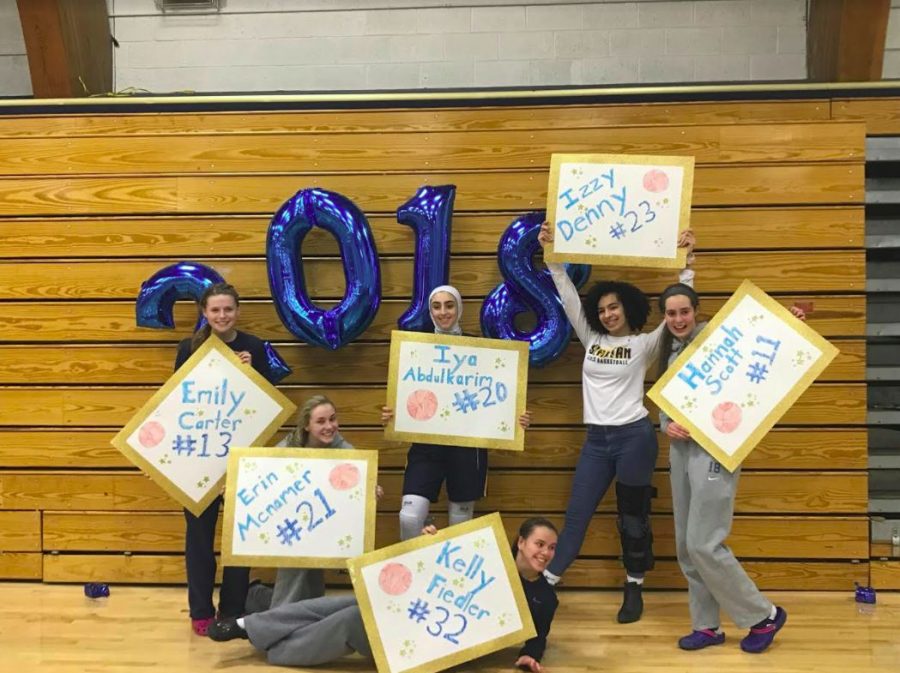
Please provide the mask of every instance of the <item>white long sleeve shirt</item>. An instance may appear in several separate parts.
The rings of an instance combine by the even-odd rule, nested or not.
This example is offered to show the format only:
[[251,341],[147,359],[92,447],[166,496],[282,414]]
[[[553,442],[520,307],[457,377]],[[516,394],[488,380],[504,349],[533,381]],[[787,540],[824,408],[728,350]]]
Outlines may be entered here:
[[[596,332],[589,325],[577,290],[561,264],[548,263],[547,266],[561,298],[567,316],[578,338],[586,350],[582,373],[583,403],[583,418],[585,424],[622,426],[648,416],[648,411],[643,403],[645,374],[648,367],[658,360],[665,322],[651,332],[617,337]],[[678,280],[689,285],[693,284],[693,270],[683,269]]]

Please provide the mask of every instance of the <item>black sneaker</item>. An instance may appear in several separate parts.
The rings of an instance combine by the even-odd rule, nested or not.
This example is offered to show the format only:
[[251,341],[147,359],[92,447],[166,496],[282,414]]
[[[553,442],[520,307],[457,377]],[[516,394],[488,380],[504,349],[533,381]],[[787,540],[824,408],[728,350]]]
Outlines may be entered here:
[[629,582],[625,581],[624,587],[623,602],[617,616],[618,623],[632,623],[638,621],[641,617],[643,609],[642,590],[642,585],[635,582]]
[[249,638],[247,631],[239,626],[235,618],[230,618],[217,621],[208,627],[207,633],[208,637],[215,641],[222,642],[240,638],[245,639]]

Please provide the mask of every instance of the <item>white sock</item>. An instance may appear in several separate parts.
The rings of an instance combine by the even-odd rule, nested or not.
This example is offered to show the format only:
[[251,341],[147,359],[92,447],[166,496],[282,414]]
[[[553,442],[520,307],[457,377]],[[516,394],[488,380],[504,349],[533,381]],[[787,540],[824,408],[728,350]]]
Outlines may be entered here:
[[556,585],[561,579],[561,577],[554,574],[549,571],[550,570],[544,569],[543,574],[549,584],[552,586]]
[[400,531],[401,541],[411,539],[420,535],[429,513],[430,503],[428,499],[424,497],[416,495],[403,495],[401,509],[399,513]]
[[644,577],[636,578],[629,575],[626,575],[626,581],[630,583],[635,583],[641,586],[644,582]]
[[245,619],[242,617],[236,619],[237,626],[246,631],[245,626]]
[[774,621],[777,615],[777,609],[775,605],[773,604],[770,615],[769,619]]
[[474,501],[460,502],[456,502],[450,501],[448,509],[448,523],[450,526],[472,520],[474,512]]

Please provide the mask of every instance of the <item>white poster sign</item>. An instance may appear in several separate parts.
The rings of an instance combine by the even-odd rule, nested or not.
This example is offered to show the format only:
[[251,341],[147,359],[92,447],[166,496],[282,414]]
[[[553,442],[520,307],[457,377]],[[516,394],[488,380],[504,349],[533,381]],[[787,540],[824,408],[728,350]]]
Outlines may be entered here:
[[576,262],[609,266],[633,266],[671,268],[683,268],[685,255],[677,246],[679,233],[689,227],[694,161],[692,157],[588,154],[581,155],[553,154],[548,190],[547,218],[554,230],[552,245],[544,251],[545,260],[553,262]]
[[528,342],[393,331],[391,343],[387,405],[394,408],[395,416],[384,432],[387,439],[429,442],[469,447],[524,450],[524,432],[518,422],[519,415],[524,411],[528,371]]
[[331,449],[269,448],[239,448],[231,451],[229,456],[222,549],[225,565],[271,567],[345,567],[345,560],[374,549],[377,452]]
[[441,670],[523,641],[536,634],[499,514],[494,513],[444,530],[433,536],[426,535],[352,559],[347,563],[379,673],[428,673]]
[[234,446],[263,445],[295,410],[295,405],[249,365],[245,365],[220,339],[212,334],[148,401],[113,439],[112,443],[189,511],[199,516],[218,495],[224,480],[229,449]]
[[692,437],[726,468],[733,471],[836,355],[838,350],[750,281],[746,279],[736,292],[647,394],[671,418],[690,430]]

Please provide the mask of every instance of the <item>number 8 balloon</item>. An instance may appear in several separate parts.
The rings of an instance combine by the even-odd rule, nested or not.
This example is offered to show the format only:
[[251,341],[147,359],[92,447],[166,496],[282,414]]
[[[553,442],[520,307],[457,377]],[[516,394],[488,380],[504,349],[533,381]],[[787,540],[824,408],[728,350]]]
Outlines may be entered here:
[[[490,338],[525,340],[530,341],[529,362],[535,366],[542,367],[557,359],[568,346],[572,330],[548,270],[535,269],[533,258],[539,246],[537,236],[545,216],[544,211],[537,211],[520,216],[512,222],[502,235],[498,247],[498,264],[504,279],[486,298],[482,306],[480,318],[483,333]],[[567,266],[567,271],[579,289],[587,280],[591,271],[590,265],[572,264]],[[531,311],[536,315],[536,327],[528,332],[519,331],[515,325],[516,314]]]

